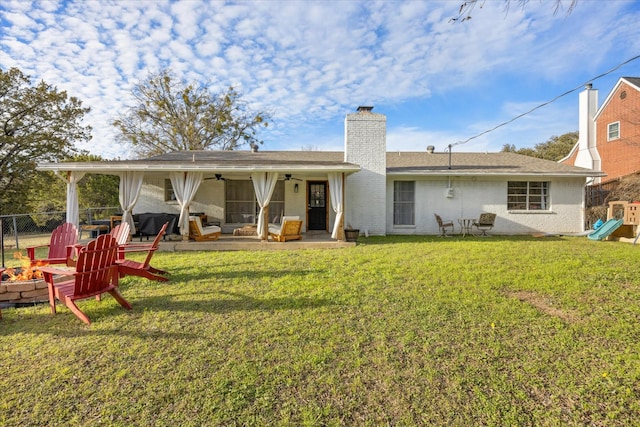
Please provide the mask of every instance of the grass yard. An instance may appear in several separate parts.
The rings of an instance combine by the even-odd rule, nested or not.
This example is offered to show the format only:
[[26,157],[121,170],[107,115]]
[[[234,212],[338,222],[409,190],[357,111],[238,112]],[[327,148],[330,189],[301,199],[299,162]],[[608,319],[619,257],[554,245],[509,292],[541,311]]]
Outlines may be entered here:
[[358,247],[347,249],[263,252],[156,253],[153,264],[173,272],[168,285],[128,277],[121,281],[121,292],[135,308],[128,313],[109,296],[79,303],[94,323],[87,327],[61,305],[54,317],[46,304],[3,310],[0,325],[0,426],[121,426],[144,425],[171,426],[291,425],[322,426],[415,426],[436,425],[553,426],[564,425],[619,426],[640,425],[640,245],[591,241],[585,238],[533,238],[523,237],[455,238],[403,237],[361,238]]

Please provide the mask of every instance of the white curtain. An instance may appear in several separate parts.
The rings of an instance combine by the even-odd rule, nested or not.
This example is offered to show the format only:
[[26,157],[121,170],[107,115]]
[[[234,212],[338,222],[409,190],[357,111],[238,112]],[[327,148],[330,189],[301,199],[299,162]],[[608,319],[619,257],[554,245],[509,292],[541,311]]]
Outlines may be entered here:
[[258,235],[262,240],[266,240],[268,236],[268,224],[264,218],[264,213],[265,209],[269,204],[271,197],[276,185],[278,176],[278,172],[269,172],[267,173],[261,172],[259,173],[252,173],[251,176],[257,201],[260,207],[260,213],[258,218],[257,227]]
[[343,233],[340,233],[340,229],[345,227],[339,227],[342,223],[344,215],[343,200],[343,185],[342,174],[333,172],[328,174],[328,176],[330,191],[331,203],[333,210],[336,214],[335,220],[331,237],[337,240],[343,240]]
[[189,235],[189,205],[193,199],[203,179],[203,172],[170,172],[170,179],[176,199],[181,208],[178,223],[181,235]]
[[120,173],[119,194],[119,200],[123,213],[122,222],[127,222],[130,226],[130,233],[134,235],[136,231],[132,215],[132,210],[138,199],[142,185],[143,177],[143,172],[133,172],[129,171]]
[[79,230],[79,208],[77,183],[85,176],[86,172],[68,171],[65,177],[58,175],[65,181],[67,185],[66,189],[67,193],[66,208],[66,222],[71,223]]

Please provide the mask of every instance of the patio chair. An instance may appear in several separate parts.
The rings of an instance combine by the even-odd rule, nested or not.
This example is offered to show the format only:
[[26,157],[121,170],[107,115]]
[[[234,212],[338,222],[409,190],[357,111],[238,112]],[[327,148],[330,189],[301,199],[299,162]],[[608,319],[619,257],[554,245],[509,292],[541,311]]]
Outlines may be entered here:
[[439,229],[441,237],[448,237],[446,233],[446,228],[451,228],[452,233],[454,229],[454,225],[453,221],[444,222],[441,217],[437,214],[434,213],[435,218],[438,224]]
[[488,236],[486,232],[490,230],[494,227],[494,223],[496,218],[496,213],[482,213],[477,221],[473,221],[473,226],[476,227],[479,232],[481,232],[480,236]]
[[[92,297],[98,298],[102,293],[110,293],[120,305],[129,310],[131,306],[118,291],[118,268],[115,263],[118,245],[114,238],[109,235],[100,235],[99,237],[80,249],[74,270],[61,269],[53,267],[39,267],[47,284],[49,292],[49,302],[52,314],[56,314],[56,299],[66,306],[81,320],[87,324],[91,323],[89,317],[76,305],[76,301]],[[71,276],[71,278],[55,283],[55,278],[61,276]]]
[[130,225],[125,222],[119,224],[112,228],[109,234],[115,239],[118,245],[122,245],[127,244],[130,240]]
[[[78,231],[74,224],[70,223],[64,223],[54,229],[51,235],[49,244],[29,247],[25,248],[30,261],[31,266],[50,264],[67,264],[68,256],[70,252],[68,247],[73,247],[78,242]],[[46,258],[40,259],[36,258],[35,249],[48,247],[48,254]]]
[[[114,238],[119,246],[127,244],[130,239],[129,230],[130,232],[130,227],[128,223],[122,223],[115,226],[108,234]],[[78,243],[74,245],[70,245],[67,249],[67,266],[76,266],[76,259],[78,255],[79,251],[84,245]],[[118,258],[122,257],[119,252]]]
[[221,228],[215,225],[203,227],[200,216],[189,216],[189,238],[198,241],[212,241],[217,240],[220,236],[221,232]]
[[298,216],[282,216],[281,226],[273,225],[268,226],[268,235],[274,240],[280,242],[285,242],[291,240],[301,240],[302,238],[301,232],[302,224],[302,220],[300,220]]
[[[123,245],[118,247],[118,256],[116,262],[118,266],[118,272],[120,277],[128,275],[143,277],[148,279],[166,282],[169,279],[160,275],[169,274],[166,271],[155,268],[150,265],[151,258],[159,246],[159,243],[165,233],[170,222],[166,222],[156,236],[151,244],[131,244]],[[125,255],[136,252],[146,252],[147,254],[143,262],[127,259]]]

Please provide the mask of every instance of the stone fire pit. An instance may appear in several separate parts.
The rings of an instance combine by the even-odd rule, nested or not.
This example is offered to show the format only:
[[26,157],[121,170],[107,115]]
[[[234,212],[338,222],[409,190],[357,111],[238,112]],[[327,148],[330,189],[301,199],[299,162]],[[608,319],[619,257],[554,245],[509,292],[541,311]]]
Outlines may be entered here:
[[[21,281],[6,281],[6,276],[2,273],[2,280],[0,283],[0,304],[5,305],[14,305],[31,304],[39,302],[48,302],[48,290],[46,282],[41,278],[32,279]],[[60,276],[55,279],[56,282],[63,279],[69,276]]]

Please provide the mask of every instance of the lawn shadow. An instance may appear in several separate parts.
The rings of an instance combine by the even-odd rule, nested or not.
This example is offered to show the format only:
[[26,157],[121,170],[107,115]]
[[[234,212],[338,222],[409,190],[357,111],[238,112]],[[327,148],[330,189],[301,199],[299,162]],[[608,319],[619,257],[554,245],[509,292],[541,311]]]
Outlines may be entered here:
[[[210,291],[196,294],[186,293],[175,293],[149,297],[127,298],[134,308],[129,312],[117,304],[95,304],[90,308],[80,306],[92,321],[92,326],[87,326],[62,305],[58,305],[58,312],[55,316],[49,313],[48,304],[44,303],[31,307],[23,307],[15,310],[32,310],[32,313],[20,313],[17,319],[10,319],[5,315],[1,321],[0,336],[6,336],[25,333],[24,322],[30,322],[28,333],[57,336],[71,338],[92,335],[127,335],[138,338],[171,337],[183,339],[188,338],[200,338],[196,334],[168,332],[163,329],[151,332],[129,330],[125,328],[105,330],[99,329],[99,322],[112,320],[123,315],[127,316],[126,322],[134,321],[144,313],[179,312],[185,313],[224,314],[241,311],[259,311],[270,312],[282,310],[306,310],[336,304],[327,298],[297,297],[256,298],[241,293],[224,291]],[[194,298],[184,299],[190,296]]]
[[[284,277],[295,277],[304,278],[312,272],[308,270],[292,269],[276,269],[262,270],[258,269],[236,270],[229,270],[226,265],[222,265],[216,270],[210,270],[206,271],[195,269],[192,267],[180,267],[172,269],[166,277],[170,279],[168,283],[174,282],[189,282],[211,278],[221,280],[243,279],[250,277],[253,279],[262,279],[266,280]],[[315,267],[312,273],[316,274],[320,271]],[[126,283],[134,283],[132,281]]]
[[144,310],[165,311],[198,312],[220,314],[241,311],[264,311],[297,310],[311,309],[336,304],[327,298],[297,297],[292,296],[269,298],[258,298],[235,292],[223,291],[209,291],[196,294],[194,299],[185,300],[184,296],[189,294],[176,294],[146,297],[142,297],[136,304],[144,305]]

